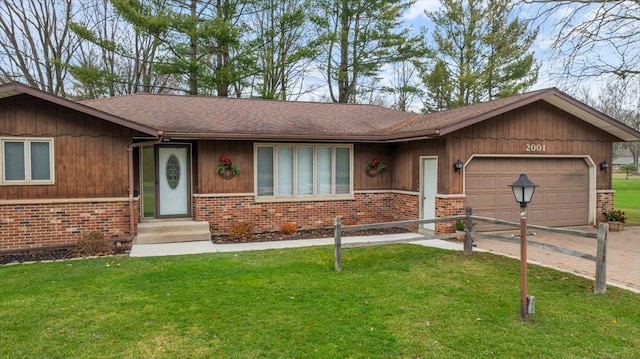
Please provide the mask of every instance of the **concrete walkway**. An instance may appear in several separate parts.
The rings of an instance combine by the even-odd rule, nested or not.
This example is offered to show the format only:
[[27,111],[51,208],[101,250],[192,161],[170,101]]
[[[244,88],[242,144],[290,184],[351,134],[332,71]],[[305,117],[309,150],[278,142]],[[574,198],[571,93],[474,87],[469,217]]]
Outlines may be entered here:
[[[294,248],[314,246],[326,246],[334,244],[334,238],[320,238],[318,239],[294,240],[225,244],[215,244],[210,241],[200,241],[176,243],[148,244],[133,245],[130,254],[131,257],[139,257],[160,256],[194,254],[203,253],[236,252],[275,249]],[[385,235],[367,236],[343,237],[342,244],[355,243],[371,243],[388,241],[393,240],[417,240],[413,243],[444,249],[457,250],[462,250],[462,243],[456,243],[435,239],[418,240],[424,237],[424,236],[414,233],[402,233]]]

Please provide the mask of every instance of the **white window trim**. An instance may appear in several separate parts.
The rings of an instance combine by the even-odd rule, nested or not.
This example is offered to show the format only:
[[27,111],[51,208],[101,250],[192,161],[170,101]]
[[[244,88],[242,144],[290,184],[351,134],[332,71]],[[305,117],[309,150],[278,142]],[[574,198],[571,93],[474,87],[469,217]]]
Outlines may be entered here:
[[[55,158],[54,151],[55,147],[53,138],[32,137],[0,137],[0,185],[50,185],[55,183]],[[5,180],[4,157],[4,142],[21,142],[25,143],[25,180]],[[49,166],[50,180],[31,180],[31,158],[30,153],[31,149],[30,142],[45,142],[49,144]]]
[[[336,143],[254,143],[254,172],[255,176],[254,185],[254,195],[256,202],[289,202],[312,201],[347,200],[351,200],[355,199],[353,186],[354,176],[354,152],[352,144]],[[277,193],[278,184],[277,173],[277,167],[278,163],[276,150],[273,153],[274,176],[273,185],[274,195],[270,196],[258,196],[258,147],[276,148],[279,147],[293,147],[293,161],[294,171],[293,178],[294,196],[279,196]],[[331,182],[332,194],[322,195],[313,194],[311,195],[300,195],[294,194],[298,187],[297,164],[298,157],[297,150],[300,147],[313,147],[313,192],[315,193],[317,189],[317,149],[321,147],[327,147],[331,148],[332,163],[332,171]],[[349,187],[349,193],[339,194],[335,194],[336,186],[336,163],[335,159],[336,153],[335,148],[342,148],[349,149],[349,164],[350,168]]]

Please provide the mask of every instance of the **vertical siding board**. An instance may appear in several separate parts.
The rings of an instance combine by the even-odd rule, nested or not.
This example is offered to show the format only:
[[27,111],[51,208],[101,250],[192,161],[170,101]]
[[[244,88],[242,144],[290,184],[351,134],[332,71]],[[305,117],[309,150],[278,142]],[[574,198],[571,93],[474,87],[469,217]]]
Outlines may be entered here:
[[56,186],[55,184],[56,191],[52,193],[52,197],[64,198],[69,196],[69,187],[68,189],[69,181],[68,179],[69,175],[68,170],[69,164],[67,159],[70,158],[69,151],[69,136],[63,136],[55,138],[55,164]]
[[15,105],[15,135],[19,136],[23,136],[27,133],[26,122],[26,118],[27,114],[25,110],[25,96],[16,96]]

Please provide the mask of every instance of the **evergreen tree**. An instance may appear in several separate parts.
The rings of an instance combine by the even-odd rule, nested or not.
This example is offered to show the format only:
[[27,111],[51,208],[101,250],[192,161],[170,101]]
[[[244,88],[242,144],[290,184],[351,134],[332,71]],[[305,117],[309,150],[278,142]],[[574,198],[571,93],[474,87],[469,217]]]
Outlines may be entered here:
[[[241,12],[245,5],[244,0],[110,0],[117,14],[140,34],[153,39],[153,56],[149,57],[151,72],[161,77],[174,79],[176,89],[193,95],[202,94],[213,94],[224,97],[229,96],[231,89],[238,88],[237,83],[249,76],[254,60],[249,57],[251,53],[242,50],[241,36],[246,27],[241,20]],[[76,32],[84,38],[109,51],[118,51],[126,46],[101,37],[90,31],[80,23],[75,25]],[[96,80],[104,78],[105,74],[96,73]]]
[[358,92],[358,84],[367,78],[375,78],[384,65],[405,60],[415,59],[424,55],[421,38],[411,35],[410,29],[402,27],[402,16],[415,0],[315,0],[316,13],[311,17],[318,30],[318,37],[314,43],[320,54],[320,69],[328,86],[330,97],[333,102],[354,103]]
[[537,29],[529,30],[529,25],[511,14],[512,6],[508,0],[491,0],[487,2],[476,0],[443,0],[441,10],[426,13],[435,25],[433,40],[434,44],[430,48],[432,61],[422,70],[422,78],[427,90],[426,96],[430,99],[425,104],[425,111],[439,111],[519,93],[533,85],[537,79],[538,69],[530,48],[537,35]]

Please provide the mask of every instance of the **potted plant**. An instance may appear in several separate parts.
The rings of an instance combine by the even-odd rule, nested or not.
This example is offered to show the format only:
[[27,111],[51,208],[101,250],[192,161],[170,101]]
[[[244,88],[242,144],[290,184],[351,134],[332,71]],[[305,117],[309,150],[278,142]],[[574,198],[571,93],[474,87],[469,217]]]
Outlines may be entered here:
[[465,225],[466,225],[464,220],[457,220],[455,223],[456,232],[457,236],[456,238],[459,240],[463,240],[465,236]]
[[621,231],[626,218],[625,213],[619,210],[612,209],[604,213],[603,213],[605,217],[609,223],[609,227],[610,231]]

